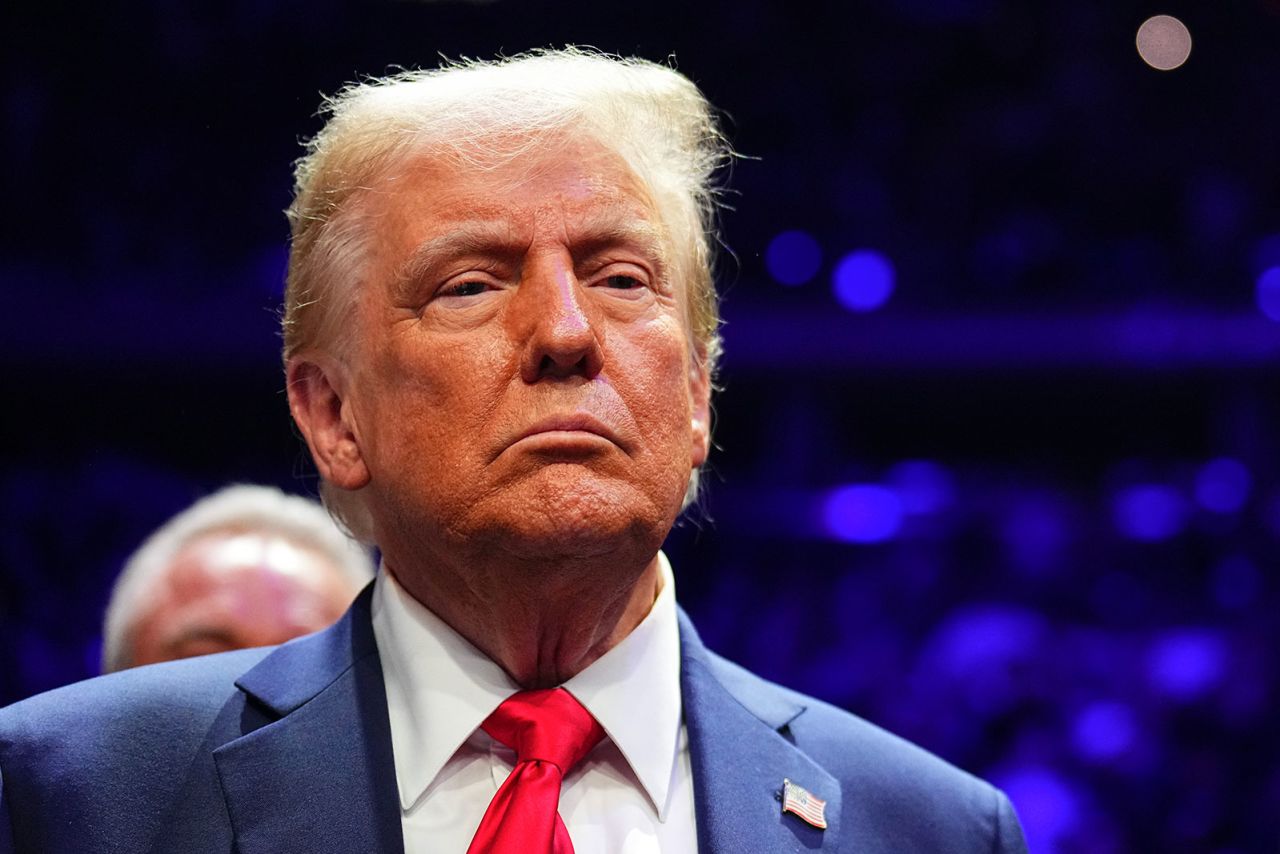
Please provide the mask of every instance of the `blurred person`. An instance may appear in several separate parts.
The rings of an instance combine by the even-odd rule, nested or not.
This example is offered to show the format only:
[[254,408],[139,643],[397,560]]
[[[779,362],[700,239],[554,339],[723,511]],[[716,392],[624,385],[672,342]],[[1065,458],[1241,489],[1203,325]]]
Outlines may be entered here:
[[322,477],[325,501],[352,531],[381,550],[384,570],[335,627],[269,650],[241,651],[125,671],[25,701],[0,712],[0,849],[24,851],[430,851],[477,852],[1023,851],[1022,832],[1002,792],[850,714],[765,681],[709,652],[675,602],[674,576],[659,546],[693,498],[710,445],[710,401],[720,343],[713,273],[715,174],[730,155],[705,98],[687,78],[664,66],[567,49],[353,84],[329,102],[327,122],[297,165],[283,347],[291,411]]
[[319,503],[266,486],[232,485],[200,500],[162,525],[130,556],[114,586],[104,621],[103,672],[141,665],[243,648],[273,645],[327,627],[340,617],[375,572],[368,551],[341,532]]

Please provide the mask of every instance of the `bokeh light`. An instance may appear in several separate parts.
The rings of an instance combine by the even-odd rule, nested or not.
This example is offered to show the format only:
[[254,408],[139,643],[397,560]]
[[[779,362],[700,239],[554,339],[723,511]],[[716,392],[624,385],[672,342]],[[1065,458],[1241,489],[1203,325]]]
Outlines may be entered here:
[[819,271],[822,261],[821,249],[815,238],[806,232],[799,230],[787,230],[775,236],[766,249],[765,258],[766,267],[775,280],[786,286],[798,286],[810,281]]
[[837,265],[833,274],[833,288],[838,301],[847,309],[857,312],[873,311],[883,306],[892,295],[895,285],[895,270],[890,260],[882,254],[873,250],[857,250],[846,255]]
[[1048,627],[1043,616],[1025,608],[998,603],[978,603],[957,609],[940,624],[929,643],[928,654],[939,672],[959,681],[976,682],[994,674],[1006,679],[1015,662],[1027,660],[1048,635]]
[[1136,45],[1141,58],[1150,66],[1158,70],[1173,70],[1184,64],[1190,54],[1192,41],[1189,29],[1178,19],[1168,15],[1157,15],[1146,20],[1139,28],[1136,39]]
[[1126,536],[1132,539],[1146,541],[1160,541],[1175,536],[1183,529],[1187,513],[1187,502],[1175,488],[1160,484],[1138,484],[1121,489],[1116,495],[1113,504],[1113,516],[1118,529]]
[[1179,700],[1187,701],[1196,699],[1215,686],[1220,679],[1227,655],[1227,644],[1218,633],[1205,629],[1192,628],[1169,631],[1159,636],[1151,646],[1148,659],[1148,675],[1153,686],[1164,695]]
[[899,532],[903,518],[903,502],[894,490],[875,484],[853,484],[838,488],[829,493],[824,504],[823,516],[827,530],[838,539],[848,542],[863,543],[876,543],[891,539]]
[[955,486],[951,475],[947,469],[935,462],[926,460],[905,460],[893,466],[886,475],[886,480],[898,495],[905,513],[915,515],[928,515],[942,511],[951,505],[955,497]]
[[1238,460],[1227,458],[1219,458],[1206,463],[1197,473],[1195,488],[1196,501],[1201,507],[1214,513],[1227,514],[1238,512],[1244,505],[1248,499],[1251,487],[1251,477],[1246,467]]
[[1133,742],[1137,731],[1137,723],[1132,709],[1124,703],[1109,701],[1099,701],[1086,706],[1075,718],[1073,729],[1073,741],[1076,751],[1086,759],[1094,761],[1105,761],[1113,759],[1126,752]]
[[1274,321],[1280,322],[1280,266],[1274,266],[1263,271],[1258,277],[1256,287],[1256,295],[1257,305],[1264,315]]
[[997,782],[1006,792],[1015,806],[1024,829],[1028,850],[1036,852],[1057,852],[1059,840],[1071,833],[1080,820],[1080,798],[1073,785],[1049,768],[1030,766],[1000,776]]

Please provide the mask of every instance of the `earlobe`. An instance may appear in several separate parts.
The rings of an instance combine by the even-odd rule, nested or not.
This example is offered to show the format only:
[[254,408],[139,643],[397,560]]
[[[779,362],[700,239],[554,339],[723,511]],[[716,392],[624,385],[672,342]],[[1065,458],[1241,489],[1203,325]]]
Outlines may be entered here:
[[693,434],[691,463],[693,468],[699,468],[705,463],[709,454],[710,435],[709,424],[708,420],[695,418],[692,422]]
[[710,393],[711,385],[704,362],[699,353],[690,368],[691,422],[691,462],[693,468],[701,467],[706,461],[709,455],[711,431]]
[[350,490],[360,489],[370,481],[370,473],[361,453],[348,407],[344,405],[342,367],[331,360],[300,355],[289,360],[286,371],[288,396],[291,412],[307,443],[318,471],[324,479],[335,486]]

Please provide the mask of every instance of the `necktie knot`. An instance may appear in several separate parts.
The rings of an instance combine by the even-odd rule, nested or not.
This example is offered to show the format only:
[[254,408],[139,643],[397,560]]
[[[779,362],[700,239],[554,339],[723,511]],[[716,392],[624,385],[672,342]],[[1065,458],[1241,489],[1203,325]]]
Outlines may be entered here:
[[573,854],[573,845],[557,808],[563,779],[605,735],[593,717],[563,688],[523,691],[505,700],[481,726],[494,739],[514,749],[518,757],[514,769],[495,794],[468,849],[468,854]]
[[491,737],[516,751],[517,762],[541,761],[556,765],[562,776],[568,774],[604,736],[604,731],[587,710],[564,688],[523,691],[506,699],[481,726]]

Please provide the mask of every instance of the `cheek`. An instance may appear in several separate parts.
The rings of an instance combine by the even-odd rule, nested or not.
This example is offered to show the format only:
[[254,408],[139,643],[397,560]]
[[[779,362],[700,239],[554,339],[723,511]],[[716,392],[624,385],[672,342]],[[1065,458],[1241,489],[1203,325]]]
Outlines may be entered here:
[[467,417],[487,395],[487,388],[497,371],[497,348],[490,341],[432,341],[428,336],[411,334],[399,340],[393,339],[372,359],[368,387],[373,393],[367,395],[380,423],[403,422],[420,426],[435,418],[456,422]]
[[674,320],[661,324],[653,324],[637,339],[626,375],[634,378],[632,409],[638,420],[642,422],[648,435],[656,439],[660,437],[663,445],[677,441],[688,445],[692,413],[689,390],[688,358],[683,329]]
[[375,481],[396,493],[405,489],[427,495],[457,480],[458,473],[483,456],[487,425],[498,406],[505,385],[504,366],[508,361],[501,341],[489,337],[470,336],[467,340],[422,334],[419,330],[407,330],[404,335],[390,337],[384,350],[371,358],[363,399],[366,404],[359,416],[361,444]]

